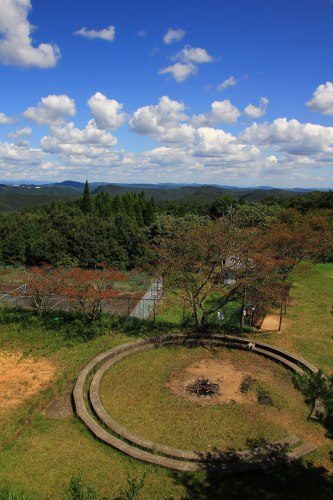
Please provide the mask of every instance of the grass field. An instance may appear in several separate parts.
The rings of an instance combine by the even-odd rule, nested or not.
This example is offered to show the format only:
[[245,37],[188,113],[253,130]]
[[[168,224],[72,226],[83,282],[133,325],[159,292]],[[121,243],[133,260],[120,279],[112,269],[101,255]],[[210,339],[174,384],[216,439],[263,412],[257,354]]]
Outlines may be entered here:
[[[290,422],[285,421],[269,422],[268,436],[274,437],[297,425],[297,435],[302,438],[306,437],[320,447],[304,463],[258,475],[235,478],[220,478],[219,482],[208,474],[175,475],[165,470],[130,459],[94,439],[81,423],[74,417],[58,420],[47,417],[45,407],[64,387],[67,382],[73,382],[80,368],[94,355],[114,346],[137,338],[138,334],[113,332],[84,341],[41,326],[37,320],[23,323],[18,320],[0,326],[0,353],[21,353],[23,359],[30,356],[37,360],[46,359],[54,365],[56,374],[53,380],[39,392],[22,403],[13,411],[1,414],[0,439],[0,488],[8,486],[24,490],[28,493],[20,498],[68,498],[68,485],[71,477],[81,471],[83,480],[95,487],[99,494],[115,498],[125,483],[128,476],[140,478],[145,473],[145,482],[140,498],[144,499],[189,498],[286,498],[294,492],[294,498],[328,498],[332,489],[332,483],[325,471],[333,469],[330,454],[333,448],[332,441],[325,437],[325,429],[318,424],[306,421],[308,409],[288,381],[282,394],[276,392],[277,403],[290,417]],[[251,335],[301,355],[321,368],[328,374],[332,371],[333,361],[332,327],[333,323],[332,306],[333,264],[321,264],[315,266],[311,273],[298,278],[292,291],[293,301],[283,325],[283,333],[255,333]],[[143,380],[151,380],[151,398],[158,389],[158,382],[154,378],[154,364],[172,366],[171,349],[168,364],[162,349],[128,359],[128,372],[125,377],[131,377],[131,361],[142,365]],[[236,414],[234,434],[224,445],[244,445],[244,437],[238,431],[237,419],[243,417]],[[168,421],[162,411],[156,419],[153,414],[149,416],[156,422],[157,437],[161,436],[163,422],[171,426],[171,415]],[[176,370],[193,361],[187,355],[177,357]],[[190,444],[192,429],[184,435],[184,443]],[[164,397],[178,400],[165,391],[161,395],[161,404]],[[201,406],[195,418],[205,418]],[[206,435],[203,441],[196,446],[208,444],[210,436]],[[286,397],[289,390],[293,397],[291,401]],[[279,412],[278,408],[273,407],[272,412]],[[173,369],[164,375],[169,377]],[[155,353],[157,358],[148,358]],[[126,361],[117,368],[122,369]],[[113,390],[118,390],[115,383]]]

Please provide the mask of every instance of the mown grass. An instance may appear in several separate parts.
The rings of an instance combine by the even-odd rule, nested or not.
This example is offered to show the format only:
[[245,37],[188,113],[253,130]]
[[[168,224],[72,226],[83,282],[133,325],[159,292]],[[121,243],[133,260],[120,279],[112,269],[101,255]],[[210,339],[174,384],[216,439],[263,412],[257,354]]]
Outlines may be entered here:
[[[140,477],[146,472],[144,489],[140,492],[140,499],[191,498],[221,498],[220,492],[226,498],[288,498],[288,491],[292,491],[295,498],[328,498],[332,486],[324,470],[333,468],[330,456],[332,441],[325,437],[325,431],[320,425],[307,420],[309,409],[302,403],[302,396],[295,392],[291,384],[289,393],[290,376],[286,371],[286,380],[281,383],[282,392],[270,384],[268,388],[277,406],[269,409],[274,416],[277,432],[290,430],[301,438],[318,445],[318,450],[310,455],[305,463],[260,474],[229,479],[204,474],[180,475],[130,459],[94,439],[81,423],[74,417],[56,421],[46,416],[44,409],[56,393],[60,392],[67,382],[73,383],[80,367],[94,355],[118,344],[130,341],[137,337],[165,333],[166,322],[152,326],[147,323],[136,322],[128,323],[121,321],[114,323],[107,333],[92,332],[92,337],[71,335],[63,329],[40,324],[38,320],[22,321],[18,317],[7,324],[0,324],[0,349],[6,351],[20,351],[35,358],[46,357],[57,366],[57,376],[47,389],[27,401],[5,417],[1,418],[0,435],[0,488],[10,487],[36,498],[68,498],[68,485],[71,477],[81,472],[85,483],[94,486],[99,494],[115,498],[126,482],[127,476]],[[333,264],[319,264],[314,267],[312,273],[298,277],[292,290],[293,301],[283,325],[282,333],[251,333],[252,337],[260,338],[299,354],[330,374],[333,365],[332,346],[332,306]],[[164,417],[161,413],[154,423],[161,431]],[[235,418],[234,434],[239,432],[239,419]],[[144,365],[141,370],[146,371],[151,367]],[[179,323],[172,326],[179,330]],[[293,412],[294,404],[299,409]],[[173,311],[167,320],[172,319]],[[141,401],[147,396],[143,393]],[[282,413],[286,417],[281,421]]]

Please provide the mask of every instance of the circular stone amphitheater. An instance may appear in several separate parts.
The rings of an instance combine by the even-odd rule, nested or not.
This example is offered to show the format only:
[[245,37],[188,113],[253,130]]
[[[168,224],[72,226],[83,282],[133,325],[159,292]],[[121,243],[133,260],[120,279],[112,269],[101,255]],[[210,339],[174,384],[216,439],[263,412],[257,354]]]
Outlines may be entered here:
[[217,451],[197,451],[181,449],[158,443],[131,432],[111,417],[105,409],[100,398],[100,386],[103,377],[112,367],[131,355],[154,348],[175,346],[190,347],[203,347],[237,349],[248,351],[267,358],[282,365],[292,371],[301,374],[307,372],[318,373],[317,368],[302,358],[276,347],[264,343],[237,337],[218,335],[200,336],[194,335],[168,335],[155,338],[143,339],[116,347],[96,356],[81,370],[74,388],[74,401],[77,414],[96,438],[133,458],[171,469],[182,471],[197,471],[209,468],[234,472],[268,468],[278,463],[285,462],[298,458],[314,450],[314,446],[309,443],[302,442],[294,435],[288,435],[278,441],[244,450],[223,452]]

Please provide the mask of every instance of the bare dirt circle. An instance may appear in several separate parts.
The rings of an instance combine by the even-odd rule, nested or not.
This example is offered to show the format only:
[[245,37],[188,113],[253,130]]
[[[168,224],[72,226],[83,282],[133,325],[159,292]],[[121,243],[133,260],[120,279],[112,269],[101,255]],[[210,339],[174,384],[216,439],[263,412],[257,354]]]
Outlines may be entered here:
[[[254,392],[243,393],[239,390],[242,382],[248,374],[238,369],[231,363],[227,361],[203,360],[190,365],[181,372],[173,375],[167,385],[174,395],[192,402],[206,405],[228,403],[232,402],[243,403],[252,403],[256,401]],[[190,394],[186,388],[200,378],[210,379],[209,381],[219,385],[219,393],[211,397],[199,396],[195,394]]]
[[27,399],[46,387],[54,377],[56,372],[55,366],[48,359],[40,359],[36,360],[29,356],[25,357],[22,352],[6,352],[2,351],[0,354],[0,416],[14,409]]

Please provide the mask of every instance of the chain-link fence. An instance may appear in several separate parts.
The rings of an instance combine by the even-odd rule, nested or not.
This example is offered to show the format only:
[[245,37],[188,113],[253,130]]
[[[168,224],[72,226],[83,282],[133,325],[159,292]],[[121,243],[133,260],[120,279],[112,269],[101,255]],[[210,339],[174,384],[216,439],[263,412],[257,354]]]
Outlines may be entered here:
[[146,293],[138,303],[130,314],[131,317],[135,317],[141,319],[147,319],[152,316],[155,320],[155,312],[157,303],[161,298],[163,290],[163,285],[162,278],[160,278],[151,285]]
[[[144,295],[138,292],[119,292],[118,296],[112,298],[102,302],[102,310],[111,314],[123,316],[128,316],[143,319],[154,317],[156,305],[162,294],[162,280],[158,279],[152,284]],[[30,293],[26,284],[18,285],[0,284],[0,303],[26,308],[35,308],[34,296]],[[79,300],[59,295],[53,295],[47,299],[47,310],[53,310],[72,311],[82,309]]]

